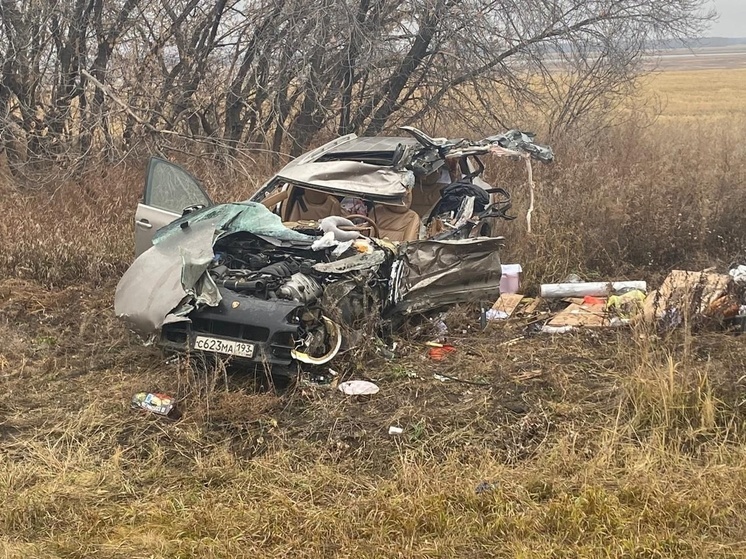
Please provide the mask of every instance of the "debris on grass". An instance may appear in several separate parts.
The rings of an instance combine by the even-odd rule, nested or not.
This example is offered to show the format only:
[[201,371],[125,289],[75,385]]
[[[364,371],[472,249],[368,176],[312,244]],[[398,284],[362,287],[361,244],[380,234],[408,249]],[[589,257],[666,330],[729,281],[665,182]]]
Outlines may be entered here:
[[[718,305],[712,306],[716,301],[731,294],[736,295],[732,275],[709,272],[698,272],[679,270],[672,270],[659,289],[650,293],[647,297],[644,304],[643,315],[647,322],[654,323],[668,327],[677,327],[685,322],[693,320],[698,321],[704,318],[708,318],[708,309],[712,308],[717,309]],[[737,315],[737,308],[733,314]]]
[[520,275],[522,272],[522,266],[519,264],[502,264],[501,271],[500,290],[501,294],[515,294],[519,292],[520,288]]
[[746,265],[740,265],[732,267],[729,271],[729,275],[733,278],[734,283],[740,286],[746,286]]
[[557,298],[594,296],[595,297],[607,297],[614,294],[620,294],[628,290],[639,290],[647,293],[647,285],[645,281],[621,281],[617,282],[577,282],[554,284],[542,284],[540,288],[541,296],[545,298]]
[[159,415],[175,419],[177,419],[179,415],[174,398],[165,394],[140,392],[133,395],[130,406],[134,409],[141,409]]
[[475,489],[475,494],[480,494],[490,492],[495,489],[495,484],[487,481],[481,481]]
[[548,324],[544,324],[539,330],[541,333],[554,334],[565,334],[579,330],[577,326],[566,325],[562,326],[553,326]]
[[[738,327],[739,331],[746,331],[746,283],[739,285],[739,281],[746,282],[746,266],[733,266],[728,274],[720,274],[707,270],[701,272],[672,270],[659,289],[646,294],[647,284],[643,281],[624,281],[594,282],[568,281],[558,284],[541,284],[541,297],[528,300],[517,294],[503,294],[486,314],[489,321],[524,320],[531,331],[561,335],[581,328],[601,328],[627,326],[642,320],[657,327],[675,328],[689,322],[698,327],[705,325]],[[540,313],[539,308],[548,309]]]
[[523,295],[514,293],[503,293],[486,313],[486,317],[488,321],[509,319],[511,317],[523,299]]
[[338,389],[346,395],[372,395],[379,392],[379,387],[375,384],[371,382],[362,380],[352,380],[350,381],[346,381],[339,384]]
[[455,347],[449,344],[440,344],[431,342],[427,344],[432,346],[428,351],[428,357],[435,361],[441,361],[445,359],[448,355],[456,351]]

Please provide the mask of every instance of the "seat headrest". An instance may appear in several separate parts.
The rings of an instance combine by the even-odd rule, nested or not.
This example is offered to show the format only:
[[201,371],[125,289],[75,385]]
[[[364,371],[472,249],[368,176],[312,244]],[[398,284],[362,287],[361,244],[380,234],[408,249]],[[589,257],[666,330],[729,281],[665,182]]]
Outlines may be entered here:
[[437,183],[441,176],[441,171],[439,169],[429,174],[424,176],[420,180],[421,185],[426,186],[431,186]]
[[308,204],[315,205],[321,205],[325,203],[328,197],[326,193],[310,190],[305,190],[304,195],[304,199]]
[[391,212],[403,214],[407,213],[410,209],[412,201],[412,191],[408,190],[402,200],[403,205],[388,205],[384,207]]

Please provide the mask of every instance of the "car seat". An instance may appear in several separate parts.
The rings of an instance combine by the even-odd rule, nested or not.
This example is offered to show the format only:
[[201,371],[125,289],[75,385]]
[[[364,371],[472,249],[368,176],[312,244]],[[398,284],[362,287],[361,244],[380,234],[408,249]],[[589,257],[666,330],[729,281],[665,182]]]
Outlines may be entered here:
[[440,200],[441,195],[440,190],[452,182],[448,173],[439,169],[430,174],[416,179],[412,194],[412,200],[411,209],[417,213],[421,219],[426,219],[430,213]]
[[387,238],[392,241],[408,241],[417,240],[419,236],[420,226],[420,219],[417,213],[410,209],[412,197],[411,190],[405,196],[403,200],[404,206],[395,206],[379,204],[374,207],[371,217],[378,227],[380,238]]
[[341,208],[340,203],[336,197],[322,192],[310,190],[305,190],[296,199],[286,220],[287,221],[309,220],[318,221],[326,217],[334,215],[341,215]]

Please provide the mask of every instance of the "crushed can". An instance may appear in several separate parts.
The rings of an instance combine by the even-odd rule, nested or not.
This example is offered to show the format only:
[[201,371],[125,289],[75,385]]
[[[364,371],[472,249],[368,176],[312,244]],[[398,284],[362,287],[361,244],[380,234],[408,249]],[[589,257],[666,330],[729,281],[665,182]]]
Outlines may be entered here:
[[174,398],[165,394],[159,393],[151,393],[141,392],[134,395],[131,401],[131,407],[134,409],[142,409],[153,413],[175,419],[179,416],[176,406]]

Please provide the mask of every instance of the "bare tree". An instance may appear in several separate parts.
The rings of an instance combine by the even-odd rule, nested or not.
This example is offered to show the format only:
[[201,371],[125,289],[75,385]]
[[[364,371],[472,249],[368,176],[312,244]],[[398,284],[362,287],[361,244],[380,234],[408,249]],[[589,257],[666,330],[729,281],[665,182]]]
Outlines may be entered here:
[[599,126],[628,95],[660,41],[698,36],[713,15],[702,10],[706,0],[112,0],[40,0],[0,0],[0,136],[8,156],[78,161],[103,152],[123,154],[144,141],[196,141],[230,156],[243,146],[295,154],[327,136],[346,133],[377,134],[401,124],[479,128],[481,132],[515,124],[527,113],[543,115],[548,133],[561,133],[592,122]]

